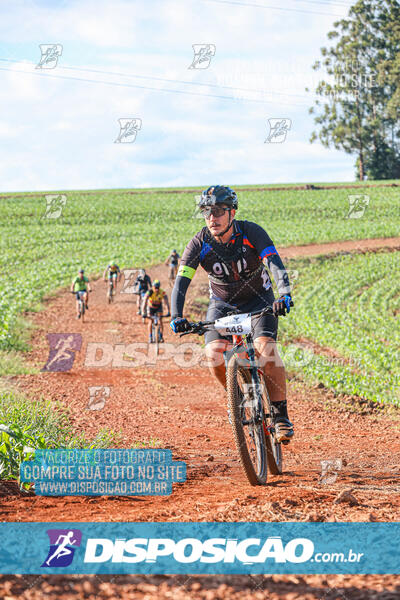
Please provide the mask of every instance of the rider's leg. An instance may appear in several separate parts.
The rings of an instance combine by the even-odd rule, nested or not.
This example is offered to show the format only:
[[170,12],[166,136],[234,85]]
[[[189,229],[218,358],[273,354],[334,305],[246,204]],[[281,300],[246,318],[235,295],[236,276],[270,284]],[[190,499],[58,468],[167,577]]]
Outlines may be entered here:
[[212,373],[218,380],[226,390],[226,371],[224,358],[223,353],[230,345],[228,340],[221,339],[217,339],[210,342],[206,345],[205,351],[209,368]]
[[85,303],[86,308],[88,308],[88,293],[86,290],[83,295],[83,299]]
[[279,402],[286,399],[286,385],[285,368],[279,354],[275,340],[269,337],[263,336],[255,339],[254,343],[261,367],[263,368],[264,374],[269,396],[272,402]]
[[264,377],[271,403],[272,416],[275,424],[276,437],[278,442],[288,442],[294,435],[293,425],[289,420],[287,409],[285,368],[281,359],[274,339],[266,336],[260,336],[254,340],[254,343],[260,365],[263,369],[264,373]]
[[150,317],[149,319],[148,322],[148,326],[149,342],[152,338],[152,325],[153,321]]
[[162,338],[163,336],[163,321],[161,316],[162,314],[162,312],[160,312],[159,315],[159,329],[161,336]]
[[79,303],[78,299],[76,299],[76,308],[78,318],[80,316]]

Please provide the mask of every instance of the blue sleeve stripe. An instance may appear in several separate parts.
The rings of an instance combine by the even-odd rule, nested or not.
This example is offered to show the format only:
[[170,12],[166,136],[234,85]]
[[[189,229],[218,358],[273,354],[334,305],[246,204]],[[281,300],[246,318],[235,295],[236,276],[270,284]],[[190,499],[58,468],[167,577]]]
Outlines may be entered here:
[[261,254],[260,255],[261,259],[263,259],[267,256],[274,255],[278,254],[276,249],[275,246],[269,246],[262,250]]
[[202,261],[208,253],[209,252],[212,250],[212,247],[207,243],[203,241],[203,242],[200,254],[200,261]]

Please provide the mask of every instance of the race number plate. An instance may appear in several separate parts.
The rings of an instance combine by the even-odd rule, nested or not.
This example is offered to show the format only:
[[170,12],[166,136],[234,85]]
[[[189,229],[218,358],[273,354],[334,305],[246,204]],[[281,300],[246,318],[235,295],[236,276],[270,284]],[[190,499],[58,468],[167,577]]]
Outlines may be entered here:
[[222,335],[240,335],[249,334],[251,331],[251,316],[245,312],[244,314],[234,315],[227,316],[216,320],[214,324],[215,329]]

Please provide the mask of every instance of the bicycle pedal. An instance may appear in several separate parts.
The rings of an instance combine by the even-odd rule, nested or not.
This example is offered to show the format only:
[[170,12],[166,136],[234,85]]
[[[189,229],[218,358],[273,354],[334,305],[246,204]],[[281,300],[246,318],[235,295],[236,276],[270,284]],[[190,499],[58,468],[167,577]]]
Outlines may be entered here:
[[290,440],[283,440],[281,443],[286,446],[287,445],[290,443]]

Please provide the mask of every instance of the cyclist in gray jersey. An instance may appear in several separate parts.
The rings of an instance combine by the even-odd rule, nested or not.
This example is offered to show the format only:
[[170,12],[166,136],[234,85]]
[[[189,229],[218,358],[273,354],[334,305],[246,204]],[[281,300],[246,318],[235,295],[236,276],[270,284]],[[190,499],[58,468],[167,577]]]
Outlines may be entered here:
[[[234,220],[238,205],[236,193],[227,186],[212,186],[203,192],[199,205],[205,219],[206,226],[191,239],[182,256],[171,299],[172,329],[175,333],[188,331],[188,321],[183,318],[185,295],[198,266],[202,266],[208,274],[209,280],[210,301],[206,319],[211,321],[224,316],[234,308],[242,312],[258,311],[268,305],[273,306],[274,315],[268,314],[261,317],[253,317],[253,337],[260,364],[263,368],[265,380],[272,404],[273,414],[278,442],[291,440],[294,433],[293,426],[288,417],[287,408],[285,369],[276,346],[278,316],[284,316],[293,304],[288,276],[281,259],[271,239],[265,230],[255,223]],[[226,376],[223,353],[230,346],[230,340],[214,330],[205,333],[206,353],[210,369],[225,388]],[[275,300],[269,273],[270,271],[278,288],[279,297]]]

